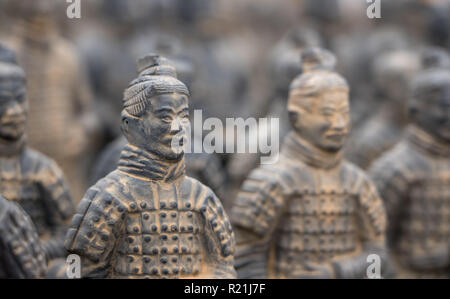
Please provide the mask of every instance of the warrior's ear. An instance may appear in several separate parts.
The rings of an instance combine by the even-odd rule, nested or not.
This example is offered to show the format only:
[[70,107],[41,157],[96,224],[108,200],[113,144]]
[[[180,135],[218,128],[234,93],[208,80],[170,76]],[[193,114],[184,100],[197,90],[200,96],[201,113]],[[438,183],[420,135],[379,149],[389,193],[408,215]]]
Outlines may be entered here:
[[121,129],[122,133],[127,137],[127,140],[130,133],[130,127],[131,117],[124,109],[121,114]]
[[288,113],[291,126],[293,129],[297,129],[299,120],[300,120],[301,114],[300,116],[300,111],[296,110],[289,110],[289,112]]

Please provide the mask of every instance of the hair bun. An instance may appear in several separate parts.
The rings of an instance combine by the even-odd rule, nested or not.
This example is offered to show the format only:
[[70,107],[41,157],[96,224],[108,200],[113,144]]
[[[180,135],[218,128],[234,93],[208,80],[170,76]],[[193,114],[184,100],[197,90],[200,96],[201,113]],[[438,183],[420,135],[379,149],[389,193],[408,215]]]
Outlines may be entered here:
[[323,70],[334,71],[336,64],[336,57],[332,53],[327,50],[316,47],[308,48],[302,51],[301,54],[302,73],[305,73],[316,70]]
[[157,54],[151,53],[137,59],[137,71],[139,74],[139,76],[168,76],[172,77],[177,78],[177,76],[175,68],[168,59]]

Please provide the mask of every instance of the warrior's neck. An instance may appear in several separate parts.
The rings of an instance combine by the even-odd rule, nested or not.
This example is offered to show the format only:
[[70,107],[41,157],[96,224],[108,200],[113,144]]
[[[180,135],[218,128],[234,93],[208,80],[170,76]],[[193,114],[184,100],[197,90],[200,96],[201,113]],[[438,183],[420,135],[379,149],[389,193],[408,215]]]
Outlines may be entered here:
[[446,142],[442,141],[435,137],[430,134],[423,129],[415,125],[409,125],[407,132],[407,138],[410,143],[417,148],[422,151],[428,154],[434,156],[450,158],[450,142]]
[[286,137],[284,143],[283,149],[283,153],[287,156],[293,159],[299,159],[311,166],[319,168],[330,169],[338,166],[342,159],[342,150],[334,152],[325,151],[315,146],[308,141],[303,138],[296,133],[292,131]]
[[0,156],[3,157],[12,157],[20,155],[26,145],[26,141],[27,139],[25,133],[22,137],[16,140],[11,140],[5,139],[0,137]]
[[147,179],[166,182],[171,182],[185,175],[185,167],[184,158],[174,161],[163,159],[154,154],[128,143],[122,151],[118,165],[118,169],[132,175],[137,176],[143,179]]

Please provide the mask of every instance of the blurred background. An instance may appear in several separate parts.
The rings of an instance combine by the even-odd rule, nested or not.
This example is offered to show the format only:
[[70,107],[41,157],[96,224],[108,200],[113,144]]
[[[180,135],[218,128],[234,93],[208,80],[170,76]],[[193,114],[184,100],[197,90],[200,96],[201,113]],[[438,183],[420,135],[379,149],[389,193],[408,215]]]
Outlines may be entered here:
[[[350,83],[353,129],[346,157],[364,168],[399,139],[406,122],[404,105],[408,81],[411,75],[420,70],[419,55],[423,48],[433,46],[450,50],[450,0],[381,0],[381,18],[369,19],[366,13],[369,4],[362,0],[81,0],[81,19],[69,19],[65,13],[70,4],[62,0],[36,0],[30,1],[0,0],[0,42],[16,50],[19,63],[27,72],[29,108],[28,137],[30,145],[55,159],[62,168],[69,181],[75,201],[79,201],[89,185],[106,173],[98,161],[109,161],[104,152],[121,145],[119,125],[123,91],[136,74],[136,59],[149,52],[155,52],[166,56],[174,62],[181,80],[187,84],[191,92],[190,105],[192,109],[203,109],[203,117],[280,117],[280,138],[289,130],[286,108],[288,88],[292,79],[301,72],[300,52],[304,47],[319,46],[329,49],[337,56],[338,70]],[[259,160],[250,157],[225,154],[206,159],[193,157],[188,163],[188,171],[214,189],[226,202],[234,198],[234,191]],[[205,169],[214,169],[215,176],[208,175]]]

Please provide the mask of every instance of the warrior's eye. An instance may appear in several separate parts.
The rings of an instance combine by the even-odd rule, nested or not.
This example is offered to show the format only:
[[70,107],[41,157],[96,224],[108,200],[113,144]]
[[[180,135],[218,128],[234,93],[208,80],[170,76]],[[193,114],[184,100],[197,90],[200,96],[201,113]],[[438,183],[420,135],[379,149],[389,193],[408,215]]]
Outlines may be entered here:
[[161,119],[166,122],[171,122],[172,121],[172,117],[171,117],[167,115],[163,116],[162,115]]

